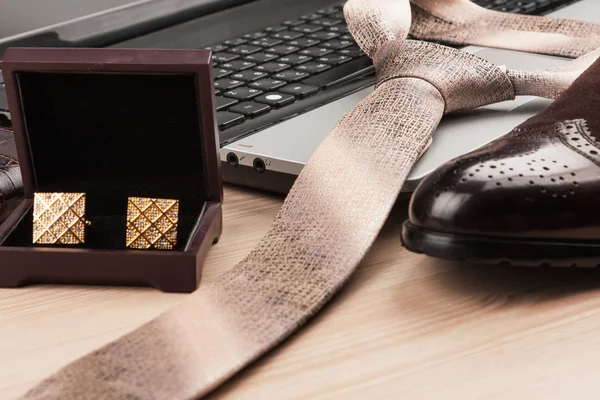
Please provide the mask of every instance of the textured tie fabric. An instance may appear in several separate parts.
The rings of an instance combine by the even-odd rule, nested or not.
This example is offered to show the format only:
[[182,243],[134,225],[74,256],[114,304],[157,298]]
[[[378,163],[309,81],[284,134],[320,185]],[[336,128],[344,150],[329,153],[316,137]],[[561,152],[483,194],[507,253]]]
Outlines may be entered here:
[[576,57],[586,54],[600,46],[600,25],[594,23],[535,16],[527,16],[488,10],[478,6],[469,0],[411,0],[413,21],[410,32],[414,38],[424,40],[435,40],[446,44],[463,45],[469,44],[570,57]]
[[[344,9],[350,30],[363,50],[373,58],[378,72],[377,88],[345,116],[312,156],[291,190],[269,232],[245,259],[214,283],[206,284],[176,307],[120,339],[72,363],[25,394],[24,399],[191,399],[201,397],[286,338],[318,311],[342,287],[373,243],[386,219],[411,168],[430,144],[432,134],[445,113],[512,99],[519,94],[541,95],[554,98],[597,58],[597,52],[570,63],[556,71],[510,71],[467,53],[439,45],[406,39],[411,24],[411,10],[407,0],[349,0]],[[563,37],[544,45],[563,52]],[[521,24],[501,28],[518,30]],[[519,23],[521,17],[513,17],[512,22]]]

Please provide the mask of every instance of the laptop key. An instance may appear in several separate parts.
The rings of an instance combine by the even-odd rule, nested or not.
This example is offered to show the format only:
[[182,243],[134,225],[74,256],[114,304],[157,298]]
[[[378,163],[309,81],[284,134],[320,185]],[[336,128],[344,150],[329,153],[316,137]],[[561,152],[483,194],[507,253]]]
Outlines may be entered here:
[[270,37],[264,37],[253,41],[249,43],[254,46],[267,47],[272,47],[280,44],[283,43],[283,40]]
[[254,102],[250,101],[246,101],[234,106],[230,108],[230,111],[236,113],[241,114],[249,118],[253,118],[266,113],[270,111],[271,107],[268,105]]
[[255,40],[267,36],[267,34],[261,31],[262,32],[257,32],[249,33],[244,35],[243,38],[250,40]]
[[282,40],[287,41],[296,39],[302,37],[303,35],[302,33],[295,31],[281,31],[270,36],[273,38]]
[[319,47],[313,47],[305,49],[299,51],[300,54],[305,55],[312,57],[319,57],[333,52],[333,50],[327,48]]
[[218,96],[215,97],[216,106],[216,110],[219,111],[223,111],[230,107],[238,103],[238,100],[235,99]]
[[337,25],[342,23],[343,21],[339,19],[325,18],[322,18],[311,21],[311,23],[323,26],[324,27],[329,27]]
[[338,85],[361,76],[365,76],[375,71],[371,60],[367,57],[361,57],[345,63],[344,63],[319,74],[315,75],[302,81],[304,82],[302,83],[322,88],[325,88]]
[[270,62],[262,65],[258,66],[254,69],[265,72],[270,74],[280,72],[290,68],[291,67],[290,65],[285,63]]
[[297,82],[307,78],[311,75],[305,72],[289,70],[290,71],[284,71],[277,74],[273,75],[273,78],[279,80],[283,80],[287,82]]
[[295,26],[300,25],[304,23],[305,23],[305,21],[300,19],[295,19],[297,20],[288,20],[283,22],[282,24],[288,26]]
[[242,38],[235,38],[237,39],[232,39],[224,41],[223,44],[230,46],[237,46],[247,42],[247,40]]
[[213,53],[212,57],[213,61],[222,63],[224,62],[228,62],[239,58],[241,57],[237,54],[233,54],[228,52],[216,52],[218,53]]
[[245,121],[245,117],[239,113],[235,113],[223,111],[216,113],[218,126],[220,130],[224,130],[231,127],[239,124]]
[[235,47],[228,50],[229,52],[238,54],[243,55],[248,55],[261,51],[262,49],[261,47],[248,45],[242,45]]
[[214,68],[213,71],[213,77],[214,79],[218,79],[223,78],[233,73],[234,71],[228,69],[222,68]]
[[316,39],[306,38],[300,38],[295,40],[294,40],[287,43],[289,45],[296,46],[302,48],[314,46],[320,43],[320,41]]
[[336,54],[330,54],[316,59],[315,61],[320,63],[324,63],[332,65],[337,65],[346,62],[350,61],[352,58],[348,56]]
[[303,84],[292,84],[279,89],[280,92],[293,95],[300,98],[305,98],[309,96],[318,92],[318,88],[314,86]]
[[278,59],[277,61],[293,65],[299,65],[312,60],[313,58],[309,56],[305,55],[297,54],[291,54],[286,56],[285,56]]
[[310,38],[317,39],[323,41],[325,41],[337,38],[340,34],[336,32],[326,31],[320,31],[309,35]]
[[322,43],[318,46],[337,50],[338,50],[346,48],[355,44],[353,41],[335,39],[325,42]]
[[206,48],[204,49],[210,50],[213,52],[218,52],[226,50],[228,47],[228,46],[220,44],[217,45],[204,47]]
[[313,74],[322,72],[327,70],[331,68],[331,65],[322,63],[310,62],[296,67],[295,70],[310,73],[308,74]]
[[270,26],[264,29],[265,32],[274,33],[279,32],[285,30],[287,30],[287,26],[283,25],[272,25],[274,26]]
[[317,19],[322,17],[322,15],[317,13],[310,13],[312,14],[307,14],[300,17],[300,19],[306,20],[311,21],[309,20]]
[[223,91],[224,90],[229,90],[240,86],[244,84],[244,82],[243,81],[228,79],[222,79],[215,81],[214,84],[215,89]]
[[257,89],[242,87],[224,92],[223,96],[243,101],[252,99],[252,98],[257,96],[263,93],[263,91]]
[[247,86],[254,88],[266,91],[269,91],[274,90],[283,86],[287,85],[287,82],[280,80],[271,79],[267,78],[268,79],[262,79],[251,83]]
[[253,100],[260,103],[268,104],[270,106],[277,108],[283,107],[292,103],[295,101],[295,96],[288,94],[279,93],[275,92],[263,94]]
[[338,51],[338,54],[350,56],[351,57],[355,57],[364,55],[364,52],[357,46],[352,46]]
[[310,24],[302,24],[304,25],[299,25],[293,28],[294,31],[310,34],[313,33],[323,30],[323,27],[318,25]]
[[345,16],[342,10],[338,12],[334,13],[328,15],[328,18],[343,20],[345,20]]
[[497,11],[509,13],[522,13],[522,9],[519,7],[510,7],[504,6],[502,7],[496,8],[493,10]]
[[507,3],[507,7],[511,7],[512,6],[521,8],[521,12],[526,13],[532,13],[537,7],[535,1],[530,1],[532,0],[527,1],[519,0],[514,0]]
[[329,8],[319,10],[317,13],[325,15],[328,15],[337,12],[342,8],[334,6]]
[[245,71],[238,72],[232,75],[231,76],[232,79],[245,81],[246,82],[250,82],[258,80],[266,77],[270,74],[260,71],[247,70]]
[[240,60],[235,60],[230,62],[222,64],[221,63],[221,67],[229,69],[236,71],[240,71],[248,69],[253,67],[256,66],[256,63],[250,61]]
[[245,60],[250,61],[257,63],[262,63],[273,60],[279,57],[278,55],[261,52],[257,53],[255,53],[251,55],[244,57]]
[[267,49],[265,50],[269,53],[279,54],[281,56],[289,54],[297,51],[299,48],[295,46],[279,45],[280,46],[275,46]]
[[334,26],[331,26],[329,29],[330,32],[341,33],[345,34],[349,33],[349,30],[347,26],[345,25],[338,25]]

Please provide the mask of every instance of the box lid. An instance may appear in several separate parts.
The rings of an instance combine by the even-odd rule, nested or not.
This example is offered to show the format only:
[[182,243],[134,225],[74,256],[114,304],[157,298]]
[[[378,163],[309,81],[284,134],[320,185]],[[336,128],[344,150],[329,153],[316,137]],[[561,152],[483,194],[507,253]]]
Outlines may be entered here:
[[12,48],[5,52],[2,68],[12,116],[18,155],[21,165],[26,197],[31,199],[36,191],[55,192],[82,192],[108,198],[128,196],[170,198],[222,202],[222,192],[210,57],[210,50],[64,49]]

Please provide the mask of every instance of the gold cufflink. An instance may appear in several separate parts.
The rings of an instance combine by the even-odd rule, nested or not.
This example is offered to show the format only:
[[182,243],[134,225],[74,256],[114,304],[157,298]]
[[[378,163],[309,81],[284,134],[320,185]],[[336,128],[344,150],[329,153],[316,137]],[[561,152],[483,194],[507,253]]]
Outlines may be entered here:
[[71,245],[84,243],[85,239],[85,226],[90,224],[85,218],[85,205],[86,197],[85,193],[66,193],[50,192],[48,193],[34,193],[34,199],[33,222],[33,243],[38,244],[64,244]]
[[126,244],[128,248],[137,249],[173,249],[176,245],[178,224],[179,204],[179,200],[147,198],[131,197],[128,200],[127,215],[127,221]]

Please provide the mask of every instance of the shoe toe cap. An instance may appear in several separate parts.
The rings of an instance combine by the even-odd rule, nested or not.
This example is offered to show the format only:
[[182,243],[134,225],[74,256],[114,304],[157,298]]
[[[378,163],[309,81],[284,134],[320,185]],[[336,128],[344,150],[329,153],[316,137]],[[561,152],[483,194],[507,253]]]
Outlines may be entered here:
[[582,187],[582,170],[589,174],[590,164],[578,154],[547,146],[519,152],[508,152],[504,149],[493,148],[472,153],[445,164],[430,175],[420,184],[412,197],[409,212],[409,219],[412,225],[426,229],[440,232],[495,236],[560,236],[568,230],[578,230],[595,222],[585,220],[585,209],[591,204],[586,197],[591,187]]
[[449,163],[439,168],[427,177],[418,187],[412,197],[409,210],[409,219],[413,225],[437,231],[447,232],[468,231],[473,230],[469,222],[471,218],[468,214],[472,214],[474,210],[474,197],[482,197],[481,188],[485,185],[480,178],[474,179],[476,173],[481,172],[481,168],[473,168],[475,164],[466,160],[461,160]]

